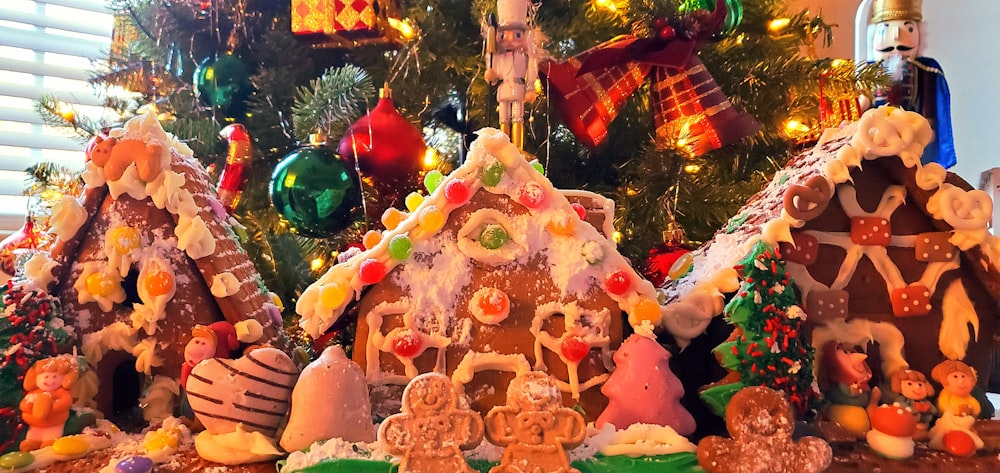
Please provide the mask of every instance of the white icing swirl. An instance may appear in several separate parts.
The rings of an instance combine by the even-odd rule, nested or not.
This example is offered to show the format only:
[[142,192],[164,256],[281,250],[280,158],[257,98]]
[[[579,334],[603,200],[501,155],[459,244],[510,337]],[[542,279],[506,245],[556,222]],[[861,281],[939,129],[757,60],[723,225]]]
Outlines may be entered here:
[[196,260],[214,254],[216,247],[215,239],[204,220],[199,216],[191,217],[181,214],[177,225],[175,228],[175,233],[178,238],[177,247],[187,253],[191,258]]
[[263,336],[263,327],[260,322],[255,319],[245,319],[234,324],[238,340],[243,343],[254,343],[260,340]]
[[46,288],[55,278],[53,271],[59,264],[51,260],[46,253],[39,252],[33,255],[24,265],[24,272],[25,276],[40,288]]
[[937,163],[931,163],[918,167],[915,173],[915,181],[917,186],[924,190],[930,191],[939,187],[944,183],[947,172],[944,167]]
[[106,181],[104,174],[103,169],[91,161],[86,163],[85,170],[82,175],[82,178],[87,188],[96,188],[105,185]]
[[125,323],[121,322],[117,322],[105,327],[98,331],[87,334],[83,336],[82,351],[85,357],[90,364],[95,366],[102,360],[105,353],[112,350],[126,351],[131,352],[135,346],[135,331]]
[[128,166],[120,178],[115,181],[108,181],[107,184],[109,192],[113,199],[117,200],[121,195],[126,194],[136,200],[143,200],[148,196],[145,188],[145,184],[139,177],[135,164],[133,163]]
[[220,299],[231,296],[237,293],[241,285],[239,280],[231,272],[224,272],[215,275],[210,289],[213,296]]
[[152,424],[157,423],[169,418],[172,414],[176,398],[179,396],[179,386],[178,381],[168,376],[156,375],[146,393],[140,400],[140,405],[143,406],[143,418]]
[[136,358],[135,367],[136,371],[146,374],[147,376],[151,374],[152,368],[162,366],[164,360],[161,356],[157,354],[157,342],[155,338],[149,337],[140,342],[132,349],[132,353]]
[[76,198],[67,195],[54,204],[51,210],[50,225],[51,232],[55,234],[59,239],[64,241],[70,239],[76,234],[87,218],[87,212]]
[[599,451],[605,455],[624,455],[632,457],[673,454],[683,452],[695,452],[697,447],[686,438],[677,433],[672,427],[648,424],[633,424],[626,429],[617,432]]

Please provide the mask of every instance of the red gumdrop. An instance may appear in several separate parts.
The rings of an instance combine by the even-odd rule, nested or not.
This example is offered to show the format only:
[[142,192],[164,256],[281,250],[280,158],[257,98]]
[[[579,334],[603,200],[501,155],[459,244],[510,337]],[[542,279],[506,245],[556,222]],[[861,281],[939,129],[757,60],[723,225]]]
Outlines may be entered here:
[[971,456],[975,454],[976,449],[975,442],[969,434],[963,431],[957,430],[946,432],[942,439],[942,443],[946,451],[956,456]]
[[577,214],[582,221],[586,218],[587,212],[586,208],[582,204],[578,203],[572,203],[571,206]]
[[449,181],[445,188],[445,197],[448,202],[452,204],[460,204],[468,200],[470,193],[468,186],[462,181],[457,179],[455,180]]
[[545,191],[539,183],[535,182],[528,182],[520,189],[518,201],[529,208],[537,208],[545,201]]
[[393,351],[398,355],[405,358],[411,358],[417,355],[421,351],[422,345],[419,335],[412,330],[408,329],[397,333],[393,339],[392,343]]
[[364,284],[374,284],[380,282],[386,274],[386,269],[384,264],[373,258],[368,258],[359,265],[359,277]]
[[606,276],[605,284],[607,291],[613,294],[618,295],[624,294],[629,289],[631,282],[627,273],[623,270],[617,270]]
[[591,347],[584,339],[578,336],[571,336],[565,338],[560,346],[560,350],[564,358],[571,362],[578,362],[584,359],[588,354]]

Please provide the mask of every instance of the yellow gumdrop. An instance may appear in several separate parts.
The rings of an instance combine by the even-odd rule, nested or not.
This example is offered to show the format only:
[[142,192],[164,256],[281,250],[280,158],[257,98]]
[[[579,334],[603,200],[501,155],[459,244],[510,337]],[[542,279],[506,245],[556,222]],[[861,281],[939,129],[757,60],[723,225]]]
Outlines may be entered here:
[[126,226],[121,226],[111,230],[108,235],[108,242],[118,254],[127,254],[139,248],[140,244],[140,235],[138,230],[132,227]]
[[419,223],[423,229],[430,233],[434,233],[443,227],[445,221],[445,217],[443,212],[435,206],[431,205],[421,211],[419,215]]
[[144,448],[146,452],[153,452],[169,448],[176,448],[179,439],[177,433],[172,430],[161,430],[163,429],[148,434],[144,441]]
[[344,302],[347,297],[347,289],[339,283],[332,283],[321,289],[320,296],[320,302],[324,307],[332,309],[339,307]]
[[691,270],[693,262],[693,256],[689,253],[685,253],[676,260],[668,271],[668,277],[672,280],[678,279],[686,274]]
[[102,297],[108,297],[113,293],[119,282],[111,276],[101,273],[93,273],[87,276],[86,283],[87,289],[92,295]]
[[283,311],[285,308],[283,302],[280,297],[276,294],[272,292],[271,295],[273,304],[280,310],[278,311]]
[[575,217],[571,218],[565,214],[560,213],[554,216],[549,223],[547,227],[553,234],[564,236],[569,236],[573,235],[575,231],[574,224],[579,219]]
[[407,215],[397,209],[393,208],[388,208],[383,214],[381,218],[382,224],[389,230],[394,230]]
[[89,447],[88,443],[77,436],[70,436],[57,439],[52,445],[53,452],[60,455],[73,456],[82,454],[88,451]]
[[423,201],[424,197],[420,194],[416,192],[412,192],[406,196],[405,201],[406,208],[411,212],[415,211]]
[[381,231],[374,230],[370,230],[365,234],[363,238],[362,243],[366,249],[371,249],[375,247],[381,241],[382,237]]
[[655,299],[644,299],[638,301],[632,308],[630,312],[630,321],[633,326],[640,326],[645,320],[655,326],[659,324],[661,317],[660,307]]

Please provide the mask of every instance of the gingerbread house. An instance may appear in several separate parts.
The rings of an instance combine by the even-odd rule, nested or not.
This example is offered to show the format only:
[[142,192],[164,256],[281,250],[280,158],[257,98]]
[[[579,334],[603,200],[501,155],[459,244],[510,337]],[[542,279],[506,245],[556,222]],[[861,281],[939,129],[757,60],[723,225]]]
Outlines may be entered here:
[[389,227],[377,242],[367,238],[370,248],[331,268],[304,292],[296,306],[305,332],[318,337],[346,314],[358,318],[353,357],[365,370],[377,414],[397,411],[402,388],[418,374],[434,371],[448,374],[468,397],[472,407],[484,413],[495,405],[504,405],[505,387],[514,376],[532,370],[545,370],[556,378],[567,406],[581,405],[589,418],[595,418],[608,402],[599,391],[611,368],[611,354],[622,341],[625,312],[633,324],[660,319],[660,310],[653,286],[638,275],[597,227],[610,234],[613,202],[590,193],[560,193],[498,130],[484,129],[472,146],[466,162],[431,188],[429,194],[398,223],[384,218]]
[[188,147],[163,131],[153,114],[133,118],[88,149],[84,195],[79,199],[66,197],[53,208],[52,231],[58,237],[50,253],[36,255],[26,266],[26,276],[61,300],[64,322],[72,327],[80,344],[79,349],[94,369],[89,391],[96,399],[81,399],[113,419],[143,405],[146,420],[164,418],[174,407],[184,349],[194,325],[226,320],[235,324],[252,319],[259,324],[240,324],[256,334],[243,334],[267,343],[281,334],[280,310],[237,240],[236,224],[216,197],[209,178]]
[[933,135],[926,119],[914,113],[888,107],[867,111],[859,121],[839,130],[829,130],[817,146],[793,158],[711,241],[693,253],[693,269],[686,276],[666,284],[665,323],[678,346],[695,345],[719,319],[723,300],[740,287],[734,267],[759,240],[781,248],[815,348],[834,340],[869,351],[869,360],[878,380],[905,366],[930,375],[932,367],[946,359],[963,360],[978,370],[980,383],[985,387],[1000,313],[1000,240],[987,232],[993,204],[988,196],[937,164],[921,164],[921,154]]

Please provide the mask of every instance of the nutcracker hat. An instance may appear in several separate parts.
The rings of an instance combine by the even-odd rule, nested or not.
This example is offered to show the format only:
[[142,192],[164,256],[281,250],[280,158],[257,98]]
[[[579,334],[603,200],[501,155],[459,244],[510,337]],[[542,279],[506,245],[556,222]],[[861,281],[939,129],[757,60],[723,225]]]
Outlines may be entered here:
[[527,28],[529,21],[529,5],[531,3],[527,0],[500,0],[497,4],[497,13],[498,27],[503,28]]
[[872,23],[878,23],[895,20],[903,20],[922,21],[922,0],[875,0],[872,12]]

